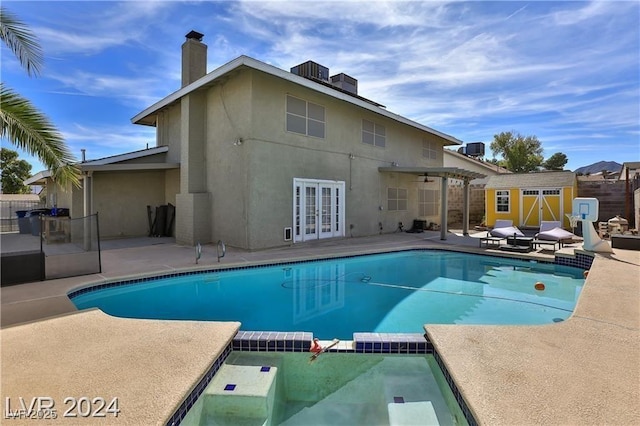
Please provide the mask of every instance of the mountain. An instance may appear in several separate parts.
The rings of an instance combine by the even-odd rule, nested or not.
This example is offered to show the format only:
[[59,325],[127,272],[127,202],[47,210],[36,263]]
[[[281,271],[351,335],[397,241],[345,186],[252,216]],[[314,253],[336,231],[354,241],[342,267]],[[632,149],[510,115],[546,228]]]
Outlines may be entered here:
[[590,174],[595,174],[601,172],[605,170],[609,172],[620,172],[622,168],[622,165],[616,162],[612,161],[601,161],[596,163],[578,168],[579,169],[574,170],[575,173]]

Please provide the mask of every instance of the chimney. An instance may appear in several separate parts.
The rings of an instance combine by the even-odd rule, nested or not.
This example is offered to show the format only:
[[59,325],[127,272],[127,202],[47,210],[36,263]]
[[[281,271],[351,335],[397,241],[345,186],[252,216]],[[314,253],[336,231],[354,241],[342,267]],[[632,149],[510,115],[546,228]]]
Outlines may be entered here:
[[206,74],[207,56],[207,46],[202,41],[204,35],[192,30],[186,36],[186,40],[182,46],[182,88],[192,83],[202,77]]

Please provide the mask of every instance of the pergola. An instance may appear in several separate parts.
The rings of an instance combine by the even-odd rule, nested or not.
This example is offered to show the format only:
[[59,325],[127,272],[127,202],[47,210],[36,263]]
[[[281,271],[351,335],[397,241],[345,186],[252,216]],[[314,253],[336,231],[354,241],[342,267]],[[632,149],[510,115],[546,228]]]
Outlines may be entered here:
[[470,200],[469,191],[469,182],[474,179],[487,177],[484,174],[454,167],[407,167],[392,166],[388,167],[378,167],[380,173],[400,173],[420,176],[441,177],[440,215],[441,219],[441,240],[446,240],[447,224],[447,211],[448,203],[447,198],[448,178],[462,180],[464,184],[463,199],[463,234],[468,236],[469,226],[469,204]]

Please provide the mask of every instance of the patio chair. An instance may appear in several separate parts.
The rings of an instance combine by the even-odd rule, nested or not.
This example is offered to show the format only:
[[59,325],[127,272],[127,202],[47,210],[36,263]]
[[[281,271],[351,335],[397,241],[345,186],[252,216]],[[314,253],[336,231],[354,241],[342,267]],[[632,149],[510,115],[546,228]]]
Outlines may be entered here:
[[561,247],[565,243],[571,242],[576,235],[568,231],[564,230],[561,226],[561,222],[557,221],[542,221],[539,232],[535,235],[535,239],[539,240],[554,241],[559,242]]
[[494,227],[490,232],[490,236],[504,238],[516,236],[517,237],[523,237],[525,236],[517,227],[513,226],[513,220],[496,220]]

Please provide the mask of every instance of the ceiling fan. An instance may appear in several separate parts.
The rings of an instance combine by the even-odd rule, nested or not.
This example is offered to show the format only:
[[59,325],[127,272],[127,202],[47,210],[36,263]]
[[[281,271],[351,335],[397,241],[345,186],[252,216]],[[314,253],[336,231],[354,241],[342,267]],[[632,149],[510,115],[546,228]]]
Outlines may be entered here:
[[434,182],[434,180],[429,178],[427,173],[425,173],[421,175],[417,175],[420,177],[420,180],[415,181],[417,182],[421,182],[428,183]]

